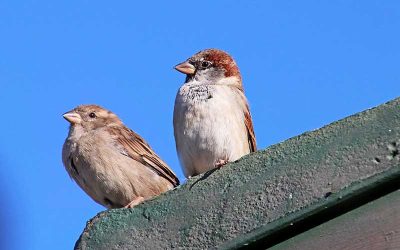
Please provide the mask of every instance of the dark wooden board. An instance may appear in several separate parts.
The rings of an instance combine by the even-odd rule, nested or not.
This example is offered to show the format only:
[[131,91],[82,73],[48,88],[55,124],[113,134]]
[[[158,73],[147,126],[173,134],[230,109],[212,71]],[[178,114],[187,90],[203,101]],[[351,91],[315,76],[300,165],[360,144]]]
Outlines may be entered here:
[[394,192],[376,200],[349,212],[290,239],[271,248],[275,250],[292,249],[307,249],[311,250],[316,249],[347,249],[351,250],[366,249],[370,250],[393,249],[400,249],[400,190]]

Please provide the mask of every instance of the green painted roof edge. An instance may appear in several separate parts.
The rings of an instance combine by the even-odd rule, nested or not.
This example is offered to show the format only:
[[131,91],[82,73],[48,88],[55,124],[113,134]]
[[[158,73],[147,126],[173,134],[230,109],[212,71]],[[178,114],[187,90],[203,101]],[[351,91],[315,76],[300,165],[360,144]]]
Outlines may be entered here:
[[[363,180],[358,181],[336,193],[334,193],[324,200],[321,200],[298,211],[288,214],[283,217],[269,223],[247,234],[245,234],[221,246],[220,249],[250,249],[260,245],[270,247],[284,240],[272,240],[266,239],[270,236],[281,233],[283,231],[296,226],[296,224],[307,218],[320,215],[328,210],[342,205],[346,206],[347,203],[351,203],[347,209],[342,209],[336,212],[334,217],[339,216],[368,202],[378,198],[394,191],[400,189],[400,166],[397,168],[393,168]],[[319,223],[310,227],[311,228],[331,219],[332,217],[325,216],[325,218]],[[294,236],[306,230],[295,230]]]

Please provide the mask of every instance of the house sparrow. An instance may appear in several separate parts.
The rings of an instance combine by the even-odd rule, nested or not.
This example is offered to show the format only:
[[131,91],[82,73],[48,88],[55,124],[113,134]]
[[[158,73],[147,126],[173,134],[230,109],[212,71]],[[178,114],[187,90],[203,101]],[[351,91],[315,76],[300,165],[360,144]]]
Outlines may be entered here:
[[62,115],[70,124],[69,133],[63,146],[62,159],[65,167],[71,178],[96,202],[108,208],[132,207],[145,200],[167,191],[179,185],[179,180],[168,166],[159,158],[145,141],[137,134],[125,126],[115,114],[97,105],[82,105]]
[[247,154],[256,151],[256,141],[248,103],[244,93],[241,76],[237,65],[230,55],[223,51],[216,49],[207,49],[196,54],[184,62],[177,65],[174,69],[186,74],[186,81],[180,88],[176,96],[173,121],[176,146],[178,154],[185,176],[190,177],[223,165],[230,161],[234,161]]

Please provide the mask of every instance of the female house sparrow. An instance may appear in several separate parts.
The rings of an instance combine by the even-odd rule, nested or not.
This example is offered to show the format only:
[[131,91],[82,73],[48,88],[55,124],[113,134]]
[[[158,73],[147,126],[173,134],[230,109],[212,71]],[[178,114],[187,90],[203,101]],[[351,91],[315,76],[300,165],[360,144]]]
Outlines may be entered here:
[[207,49],[196,54],[184,62],[175,66],[176,70],[186,74],[186,81],[180,88],[176,96],[173,123],[177,152],[186,177],[190,177],[223,165],[230,161],[234,161],[247,154],[256,151],[256,141],[248,103],[244,93],[241,76],[237,65],[230,55],[223,51],[215,49]]
[[68,173],[87,194],[98,203],[108,208],[132,207],[147,199],[167,191],[179,185],[179,180],[168,166],[159,158],[145,141],[137,134],[125,126],[115,114],[97,105],[82,105],[62,115],[70,124],[69,134],[63,146],[62,157],[64,165]]

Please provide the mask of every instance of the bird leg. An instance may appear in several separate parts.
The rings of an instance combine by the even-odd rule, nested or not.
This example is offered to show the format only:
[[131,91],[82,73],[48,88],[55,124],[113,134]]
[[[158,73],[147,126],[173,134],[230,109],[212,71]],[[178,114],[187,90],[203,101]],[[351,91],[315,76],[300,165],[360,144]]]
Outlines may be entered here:
[[126,208],[132,208],[137,205],[144,201],[145,200],[144,197],[140,196],[137,197],[130,202],[130,203],[123,207]]

